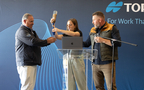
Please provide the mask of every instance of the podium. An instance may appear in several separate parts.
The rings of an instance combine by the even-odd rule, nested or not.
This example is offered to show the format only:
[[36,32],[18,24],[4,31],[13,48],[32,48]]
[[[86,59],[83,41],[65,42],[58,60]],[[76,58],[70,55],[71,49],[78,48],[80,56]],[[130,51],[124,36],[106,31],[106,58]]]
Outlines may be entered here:
[[[86,72],[86,90],[88,89],[87,85],[88,77],[88,61],[89,59],[92,63],[93,61],[93,59],[97,59],[97,49],[57,49],[58,55],[60,59],[63,59],[63,85],[62,90],[68,90],[68,60],[71,58],[81,58],[85,60],[86,60],[86,68],[85,66],[86,70],[85,69]],[[90,85],[93,85],[93,81],[92,79],[92,84]],[[93,80],[93,77],[92,78]]]

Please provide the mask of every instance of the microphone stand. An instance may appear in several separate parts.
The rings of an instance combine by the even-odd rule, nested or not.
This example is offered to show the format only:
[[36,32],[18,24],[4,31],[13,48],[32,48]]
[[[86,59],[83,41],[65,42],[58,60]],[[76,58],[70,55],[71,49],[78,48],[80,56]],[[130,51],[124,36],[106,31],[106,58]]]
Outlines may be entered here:
[[[112,41],[115,41],[125,43],[133,46],[137,46],[137,44],[135,44],[123,41],[111,38],[103,37],[100,38],[108,39]],[[100,36],[99,35],[99,37],[100,37]]]
[[[114,68],[114,43],[115,41],[125,43],[133,46],[137,46],[137,44],[135,44],[123,41],[114,39],[113,38],[101,37],[102,38],[107,39],[112,41],[112,48],[113,46],[112,55],[112,70],[111,83],[111,90],[113,89],[113,80]],[[100,36],[99,35],[99,37],[100,37]]]

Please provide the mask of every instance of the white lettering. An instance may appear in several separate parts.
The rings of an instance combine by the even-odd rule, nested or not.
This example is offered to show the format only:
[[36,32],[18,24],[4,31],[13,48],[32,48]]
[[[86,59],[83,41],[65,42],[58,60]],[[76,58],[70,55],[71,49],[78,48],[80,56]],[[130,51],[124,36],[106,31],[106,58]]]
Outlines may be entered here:
[[124,3],[125,6],[126,4],[126,12],[129,12],[129,6],[133,4],[131,3]]
[[144,3],[141,3],[141,12],[144,12]]
[[141,9],[141,12],[144,12],[144,3],[139,4],[137,3],[131,4],[133,3],[124,3],[124,4],[126,7],[126,12],[130,12],[130,8],[133,12],[139,12]]
[[[138,3],[134,3],[131,8],[133,12],[139,12],[140,8],[140,5]],[[137,6],[137,10],[135,10],[135,8],[133,7]]]

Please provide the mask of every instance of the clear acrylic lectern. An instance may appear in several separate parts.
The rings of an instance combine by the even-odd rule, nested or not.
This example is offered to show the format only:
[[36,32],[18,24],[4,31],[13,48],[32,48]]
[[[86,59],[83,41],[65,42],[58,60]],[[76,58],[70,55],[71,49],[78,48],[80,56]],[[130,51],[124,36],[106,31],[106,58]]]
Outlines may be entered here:
[[88,87],[87,88],[88,74],[88,60],[89,60],[93,62],[94,61],[92,60],[97,58],[97,49],[57,49],[58,55],[60,58],[61,59],[63,59],[63,85],[62,90],[68,90],[68,62],[69,58],[83,57],[86,61],[86,90]]

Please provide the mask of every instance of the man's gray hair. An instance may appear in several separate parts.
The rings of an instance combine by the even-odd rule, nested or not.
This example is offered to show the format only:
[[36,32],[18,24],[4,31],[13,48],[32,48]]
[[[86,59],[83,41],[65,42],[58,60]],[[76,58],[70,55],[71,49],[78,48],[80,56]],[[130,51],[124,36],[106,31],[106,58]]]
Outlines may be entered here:
[[29,16],[33,16],[31,14],[27,13],[25,13],[22,18],[22,24],[24,20],[28,19]]

